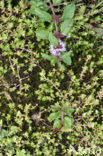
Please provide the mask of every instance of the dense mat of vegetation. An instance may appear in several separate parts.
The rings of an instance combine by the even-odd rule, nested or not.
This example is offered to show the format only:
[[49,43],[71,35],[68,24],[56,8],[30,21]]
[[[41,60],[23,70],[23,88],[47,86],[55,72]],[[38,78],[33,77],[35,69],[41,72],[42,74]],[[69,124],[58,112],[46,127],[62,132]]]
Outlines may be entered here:
[[[1,0],[0,3],[0,156],[14,156],[12,155],[20,156],[56,156],[83,155],[103,155],[103,1],[99,0],[89,0],[91,1],[80,0],[74,1],[76,7],[73,25],[67,36],[62,39],[65,42],[67,51],[71,51],[71,57],[72,63],[69,65],[62,62],[66,69],[59,68],[61,67],[56,64],[52,64],[47,60],[42,57],[41,52],[50,55],[49,44],[49,40],[38,39],[35,31],[42,28],[51,30],[52,24],[48,25],[48,23],[38,22],[38,16],[32,15],[30,11],[31,6],[29,2],[21,0],[14,3],[10,0]],[[61,126],[56,123],[57,116],[53,115],[52,113],[62,113],[64,109],[69,111],[70,120],[65,121],[65,126],[61,125]],[[61,6],[58,7],[57,13],[61,11]],[[63,116],[59,121],[64,124],[62,120]],[[49,119],[51,115],[53,120]],[[67,2],[66,0],[61,2]]]

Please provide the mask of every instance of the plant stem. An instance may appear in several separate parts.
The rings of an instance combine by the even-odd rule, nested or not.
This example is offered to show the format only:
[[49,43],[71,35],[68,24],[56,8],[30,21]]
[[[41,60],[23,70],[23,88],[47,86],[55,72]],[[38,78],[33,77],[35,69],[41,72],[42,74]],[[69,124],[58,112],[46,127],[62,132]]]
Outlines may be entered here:
[[[54,7],[53,9],[53,5],[50,1],[50,7],[54,16],[55,16]],[[54,22],[56,28],[56,32],[58,32],[58,28],[56,20]]]
[[61,113],[61,129],[63,126],[63,110]]

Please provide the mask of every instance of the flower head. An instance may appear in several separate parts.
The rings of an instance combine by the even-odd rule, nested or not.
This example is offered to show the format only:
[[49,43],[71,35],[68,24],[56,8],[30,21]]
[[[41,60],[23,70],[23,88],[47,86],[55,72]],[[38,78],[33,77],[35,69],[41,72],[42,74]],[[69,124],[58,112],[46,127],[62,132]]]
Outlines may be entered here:
[[50,50],[51,54],[56,56],[57,58],[60,57],[61,53],[62,52],[66,51],[65,44],[66,43],[62,42],[59,38],[58,45],[59,46],[56,46],[50,45]]

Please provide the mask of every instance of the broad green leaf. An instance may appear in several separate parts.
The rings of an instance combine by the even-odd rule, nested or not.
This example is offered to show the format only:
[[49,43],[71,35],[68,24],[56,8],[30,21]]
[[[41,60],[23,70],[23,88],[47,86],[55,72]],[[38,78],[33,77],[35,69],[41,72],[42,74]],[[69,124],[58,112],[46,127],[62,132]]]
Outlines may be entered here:
[[62,107],[59,106],[51,105],[51,108],[56,111],[57,110],[58,110]]
[[41,20],[50,22],[52,18],[52,17],[49,13],[38,8],[36,8],[35,11],[35,13]]
[[36,6],[37,3],[33,1],[30,1],[31,6]]
[[60,28],[62,33],[67,34],[70,30],[73,24],[73,19],[68,19],[63,22],[61,24]]
[[72,125],[74,121],[73,119],[68,117],[64,117],[63,123],[63,127],[66,128],[70,128]]
[[43,58],[48,60],[51,61],[56,61],[57,60],[56,56],[51,56],[44,53],[41,53],[41,54]]
[[63,14],[61,18],[61,20],[64,20],[69,18],[73,18],[75,10],[75,4],[73,3],[71,4],[66,6],[64,10]]
[[34,15],[35,13],[35,7],[31,7],[31,10],[30,8],[29,12]]
[[52,121],[58,118],[60,118],[61,112],[54,112],[56,113],[51,113],[48,118],[49,121]]
[[61,124],[61,120],[59,119],[57,119],[54,121],[53,128],[60,128]]
[[49,35],[49,31],[47,30],[38,30],[40,31],[36,31],[36,36],[41,39],[48,39]]
[[72,108],[64,108],[64,110],[63,111],[67,114],[71,116],[71,115],[74,111],[74,109]]
[[53,4],[58,4],[62,2],[62,0],[53,0]]
[[61,57],[62,61],[67,64],[70,65],[71,65],[72,61],[70,55],[72,53],[68,52],[66,52],[62,54]]
[[44,53],[41,53],[41,54],[43,58],[49,60],[50,62],[52,58],[53,57]]
[[52,32],[50,32],[49,35],[49,40],[51,45],[56,46],[58,45],[58,41],[56,37],[54,36]]

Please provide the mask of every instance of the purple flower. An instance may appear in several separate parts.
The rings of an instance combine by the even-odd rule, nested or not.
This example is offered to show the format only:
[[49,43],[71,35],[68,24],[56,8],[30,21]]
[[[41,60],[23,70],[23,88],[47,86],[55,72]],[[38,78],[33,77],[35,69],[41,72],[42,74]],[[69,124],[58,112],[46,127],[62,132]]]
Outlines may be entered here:
[[58,59],[60,57],[61,53],[62,52],[66,51],[65,44],[66,43],[62,42],[59,38],[58,46],[56,46],[50,45],[50,50],[51,54],[56,56]]

